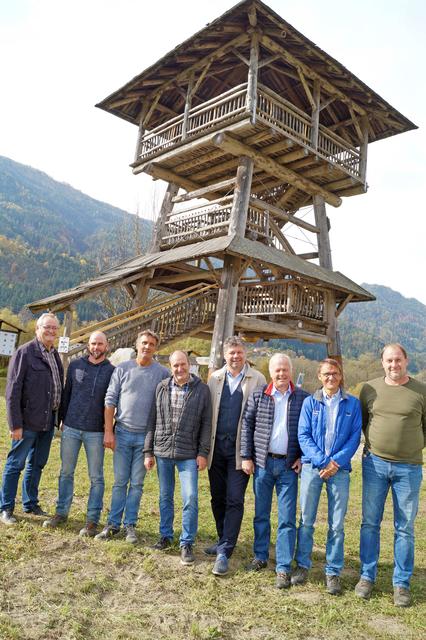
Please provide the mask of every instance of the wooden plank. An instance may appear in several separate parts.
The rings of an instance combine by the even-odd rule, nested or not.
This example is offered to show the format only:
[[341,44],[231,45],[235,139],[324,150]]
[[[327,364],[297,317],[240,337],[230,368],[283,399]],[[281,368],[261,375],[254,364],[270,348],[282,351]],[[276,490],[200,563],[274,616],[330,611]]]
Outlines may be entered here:
[[336,207],[340,206],[342,200],[337,196],[329,192],[325,189],[306,178],[300,176],[292,170],[282,166],[270,158],[240,142],[233,138],[228,133],[219,133],[214,136],[213,143],[217,146],[234,155],[246,156],[254,160],[255,163],[267,173],[277,177],[296,186],[300,189],[312,195],[319,195],[329,204]]
[[255,31],[251,34],[250,58],[248,74],[247,95],[247,108],[251,115],[251,123],[254,125],[256,121],[257,88],[259,53],[259,34]]
[[320,196],[317,195],[313,197],[313,203],[316,226],[319,228],[318,241],[319,265],[331,270],[333,269],[332,264],[331,250],[329,236],[328,219],[326,213],[326,209],[324,199]]
[[339,303],[335,312],[336,317],[340,316],[342,312],[351,301],[353,299],[353,295],[349,294],[343,301]]

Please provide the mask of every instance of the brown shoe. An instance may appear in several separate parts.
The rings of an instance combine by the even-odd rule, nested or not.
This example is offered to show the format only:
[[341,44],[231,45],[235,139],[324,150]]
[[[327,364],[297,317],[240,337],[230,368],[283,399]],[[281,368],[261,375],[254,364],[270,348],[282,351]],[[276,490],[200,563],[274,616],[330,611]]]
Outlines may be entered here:
[[355,594],[359,597],[365,599],[369,599],[373,589],[374,583],[364,578],[361,578],[355,587]]
[[411,597],[410,590],[407,588],[399,586],[394,586],[394,605],[398,607],[406,607],[410,606],[411,602]]
[[85,526],[80,530],[79,535],[81,537],[94,537],[97,533],[97,524],[93,522],[87,522]]
[[66,523],[67,521],[67,516],[62,515],[58,514],[55,514],[55,515],[48,519],[43,522],[43,527],[46,528],[56,528],[61,525]]

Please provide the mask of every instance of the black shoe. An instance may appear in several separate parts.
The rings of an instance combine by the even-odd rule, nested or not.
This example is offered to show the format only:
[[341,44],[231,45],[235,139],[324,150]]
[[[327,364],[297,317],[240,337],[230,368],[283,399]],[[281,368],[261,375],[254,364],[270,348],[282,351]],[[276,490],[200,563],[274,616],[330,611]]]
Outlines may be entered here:
[[155,550],[164,550],[172,546],[173,542],[173,540],[169,538],[165,537],[161,537],[159,541],[150,547]]
[[46,511],[45,511],[38,505],[35,506],[27,510],[24,510],[25,513],[30,514],[37,516],[41,516],[45,517],[49,515]]
[[204,548],[203,552],[208,556],[212,557],[213,556],[215,557],[217,554],[217,547],[218,547],[217,543],[214,543],[214,544],[205,548]]
[[253,558],[253,560],[246,566],[246,570],[249,571],[259,571],[267,567],[267,561],[264,561],[257,558]]
[[194,554],[193,553],[193,549],[191,544],[186,544],[181,547],[181,564],[186,566],[194,564],[195,560]]

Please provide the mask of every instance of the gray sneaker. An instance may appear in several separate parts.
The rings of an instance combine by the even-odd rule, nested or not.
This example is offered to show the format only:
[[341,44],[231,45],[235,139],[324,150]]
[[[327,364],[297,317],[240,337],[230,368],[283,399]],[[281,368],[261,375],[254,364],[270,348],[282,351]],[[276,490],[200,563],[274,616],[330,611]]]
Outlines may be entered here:
[[8,526],[11,526],[17,523],[16,519],[13,515],[13,511],[9,510],[2,510],[0,516],[0,521],[4,524]]
[[215,557],[217,554],[217,543],[215,543],[203,549],[204,553],[204,554],[210,557]]
[[181,564],[187,566],[194,564],[195,560],[194,554],[193,553],[193,549],[191,544],[186,544],[181,547]]
[[291,576],[291,585],[293,586],[297,586],[302,585],[306,583],[308,578],[308,569],[304,567],[298,566],[295,570]]
[[224,554],[218,554],[212,570],[213,574],[217,576],[222,576],[228,574],[229,564],[228,557]]
[[138,540],[137,537],[134,525],[127,525],[125,528],[126,536],[125,540],[129,543],[134,544],[136,544]]
[[111,539],[116,536],[120,533],[120,528],[115,527],[111,525],[107,525],[99,534],[95,535],[94,539],[97,540],[107,540]]
[[79,535],[81,537],[95,537],[97,533],[97,524],[93,522],[87,522],[85,526],[80,530]]
[[334,595],[340,595],[342,591],[341,583],[340,581],[340,577],[337,575],[326,575],[326,589],[329,594]]
[[355,587],[355,595],[366,600],[369,599],[373,589],[374,583],[364,578],[361,578]]
[[277,572],[276,577],[276,587],[279,589],[285,589],[290,588],[291,584],[291,574],[287,572]]
[[43,527],[46,528],[56,528],[61,525],[66,523],[68,517],[60,514],[55,514],[55,515],[48,519],[43,522]]
[[394,605],[398,607],[406,607],[410,606],[411,602],[411,597],[410,590],[407,588],[399,586],[394,586]]

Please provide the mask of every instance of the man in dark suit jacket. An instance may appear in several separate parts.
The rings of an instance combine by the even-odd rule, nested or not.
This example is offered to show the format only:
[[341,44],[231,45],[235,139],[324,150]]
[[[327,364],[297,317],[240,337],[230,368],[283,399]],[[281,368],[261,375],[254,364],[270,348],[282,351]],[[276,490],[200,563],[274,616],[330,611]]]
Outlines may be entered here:
[[26,467],[22,487],[22,499],[24,512],[42,516],[47,515],[38,504],[38,489],[42,472],[48,458],[63,387],[63,367],[54,345],[59,327],[57,317],[49,312],[41,315],[36,324],[36,338],[18,348],[12,357],[9,366],[6,393],[6,402],[8,422],[12,440],[12,445],[5,465],[0,496],[0,522],[6,525],[12,525],[17,522],[13,515],[18,484],[21,471]]

